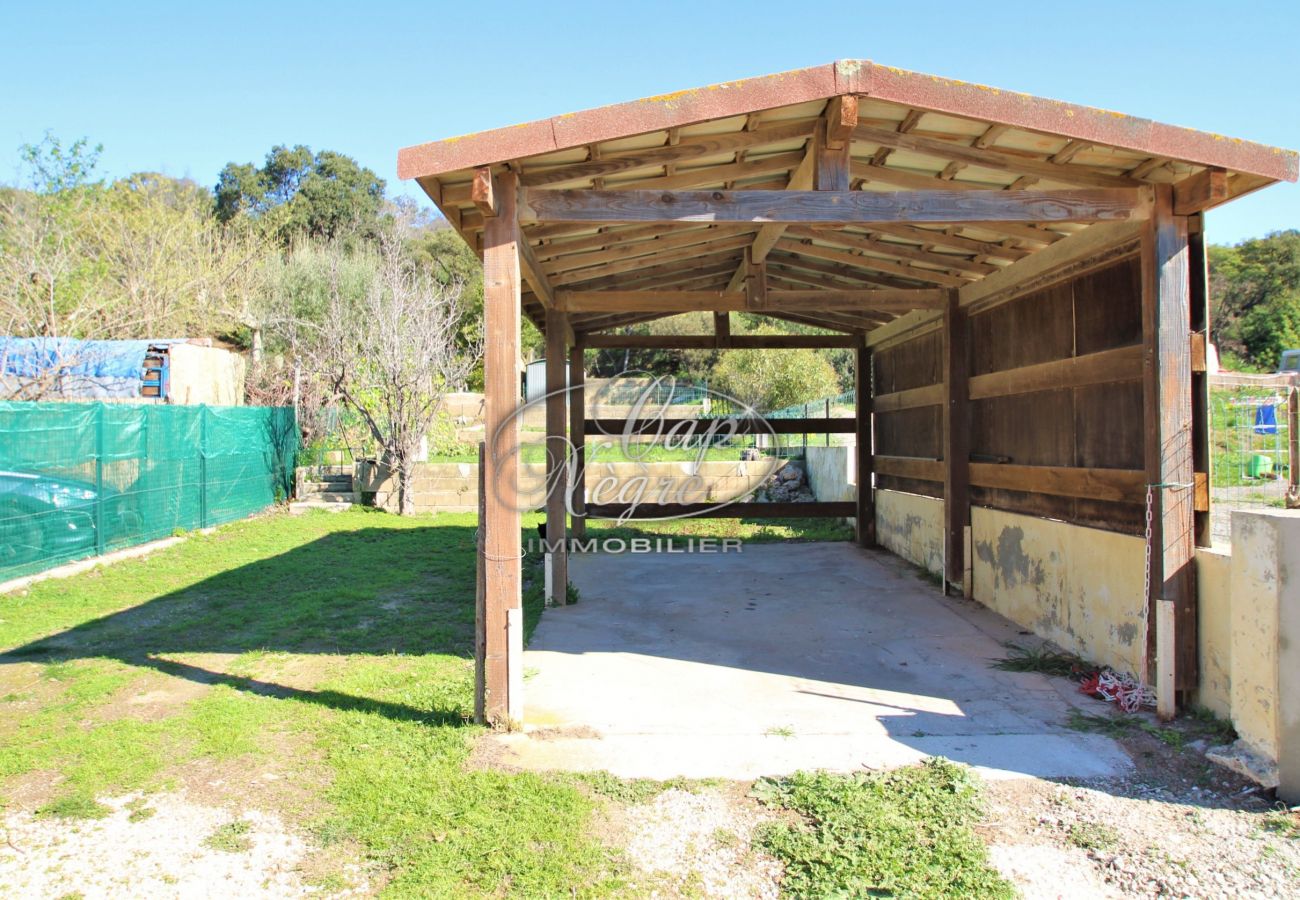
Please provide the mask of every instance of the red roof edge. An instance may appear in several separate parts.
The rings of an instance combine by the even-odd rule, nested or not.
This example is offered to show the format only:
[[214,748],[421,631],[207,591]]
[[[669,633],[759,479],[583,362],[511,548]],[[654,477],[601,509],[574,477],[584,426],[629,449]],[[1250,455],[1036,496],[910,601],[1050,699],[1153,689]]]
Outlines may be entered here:
[[832,64],[696,88],[404,148],[398,154],[398,178],[432,177],[448,172],[519,159],[568,148],[851,93],[943,113],[990,121],[1147,154],[1294,182],[1300,173],[1300,159],[1296,152],[1108,111],[875,64],[867,60],[842,60]]

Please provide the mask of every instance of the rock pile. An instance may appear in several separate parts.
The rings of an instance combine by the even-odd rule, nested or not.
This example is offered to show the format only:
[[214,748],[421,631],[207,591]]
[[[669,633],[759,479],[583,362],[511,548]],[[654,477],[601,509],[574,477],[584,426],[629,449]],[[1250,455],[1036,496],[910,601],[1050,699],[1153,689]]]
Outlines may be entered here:
[[816,499],[807,481],[806,475],[802,467],[791,462],[772,474],[765,482],[759,500],[769,502],[809,502]]

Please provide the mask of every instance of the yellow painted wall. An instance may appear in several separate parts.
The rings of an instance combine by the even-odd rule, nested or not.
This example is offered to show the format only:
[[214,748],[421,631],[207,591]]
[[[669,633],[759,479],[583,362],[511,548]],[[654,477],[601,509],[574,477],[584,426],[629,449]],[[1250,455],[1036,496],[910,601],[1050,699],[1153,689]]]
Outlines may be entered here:
[[972,522],[974,598],[1020,625],[1085,658],[1137,676],[1145,675],[1146,615],[1144,597],[1144,543],[1141,538],[992,509],[972,507]]
[[1300,548],[1279,547],[1281,515],[1258,512],[1249,514],[1235,514],[1232,519],[1231,598],[1231,703],[1233,723],[1241,739],[1254,750],[1273,760],[1278,759],[1279,619],[1280,578],[1285,578],[1287,569],[1281,553],[1296,557]]
[[1195,702],[1223,718],[1230,718],[1232,712],[1231,679],[1232,666],[1231,639],[1232,630],[1230,577],[1232,555],[1225,549],[1197,548],[1195,556],[1198,605],[1198,638],[1200,681]]
[[934,498],[889,490],[876,490],[876,522],[878,543],[895,554],[937,575],[943,573],[943,500]]

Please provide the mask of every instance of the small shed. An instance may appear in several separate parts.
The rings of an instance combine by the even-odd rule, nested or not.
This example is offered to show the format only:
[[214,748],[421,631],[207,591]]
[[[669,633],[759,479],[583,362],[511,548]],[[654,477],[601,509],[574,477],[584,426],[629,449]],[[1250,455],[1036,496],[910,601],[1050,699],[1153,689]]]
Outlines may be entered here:
[[[784,420],[794,431],[849,430],[857,435],[857,497],[852,503],[803,504],[802,514],[855,516],[860,543],[895,548],[893,509],[915,497],[937,505],[943,579],[969,593],[971,564],[990,553],[999,592],[1013,588],[1039,633],[1087,625],[1122,646],[1168,715],[1198,682],[1193,547],[1210,541],[1206,354],[1209,324],[1203,216],[1221,203],[1298,175],[1295,152],[1094,109],[854,60],[675,93],[407,148],[398,153],[399,175],[416,180],[485,265],[487,451],[482,588],[483,718],[502,724],[522,718],[519,512],[516,497],[520,317],[525,314],[545,332],[549,385],[560,388],[570,367],[573,403],[557,393],[548,407],[548,440],[578,447],[572,470],[582,479],[582,353],[601,347],[846,347],[856,353],[857,412],[855,420]],[[1095,534],[1136,535],[1146,541],[1145,559],[1107,555],[1103,541],[1079,557],[1101,581],[1062,606],[1018,549],[970,539],[973,518],[1007,512],[1029,517],[1023,546]],[[714,331],[700,335],[634,336],[613,329],[685,311],[712,311]],[[732,336],[728,316],[739,310],[822,328],[819,334]],[[618,515],[617,505],[583,509],[581,486],[571,525],[559,490],[548,503],[548,534],[581,534],[585,515]],[[1106,580],[1142,585],[1137,610],[1124,610]],[[565,603],[564,552],[555,553],[551,600]],[[729,513],[790,515],[791,510],[742,504]],[[551,461],[561,483],[566,462],[561,451]]]
[[210,340],[164,339],[101,340],[97,339],[0,337],[0,391],[6,399],[170,403],[180,405],[243,405],[246,361],[238,354],[212,346]]

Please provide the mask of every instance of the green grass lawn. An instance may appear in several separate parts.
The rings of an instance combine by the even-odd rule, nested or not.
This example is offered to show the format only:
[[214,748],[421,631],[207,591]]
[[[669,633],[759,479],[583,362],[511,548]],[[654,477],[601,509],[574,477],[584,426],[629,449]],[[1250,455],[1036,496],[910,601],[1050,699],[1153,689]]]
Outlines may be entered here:
[[[602,833],[607,805],[644,799],[646,784],[619,779],[510,773],[476,764],[471,755],[483,729],[468,723],[472,702],[474,519],[469,514],[403,518],[358,508],[341,513],[273,514],[227,526],[138,560],[130,560],[0,597],[0,802],[70,819],[103,816],[100,798],[143,792],[194,789],[221,802],[266,807],[313,836],[311,879],[329,891],[349,884],[345,860],[365,859],[383,891],[397,895],[605,896],[646,891]],[[770,540],[847,538],[849,530],[836,522],[694,520],[617,531]],[[529,564],[528,602],[534,622],[540,607],[535,564]],[[801,884],[831,886],[839,875],[826,873]],[[867,866],[863,846],[846,846],[844,852]],[[851,865],[845,890],[862,881]]]

